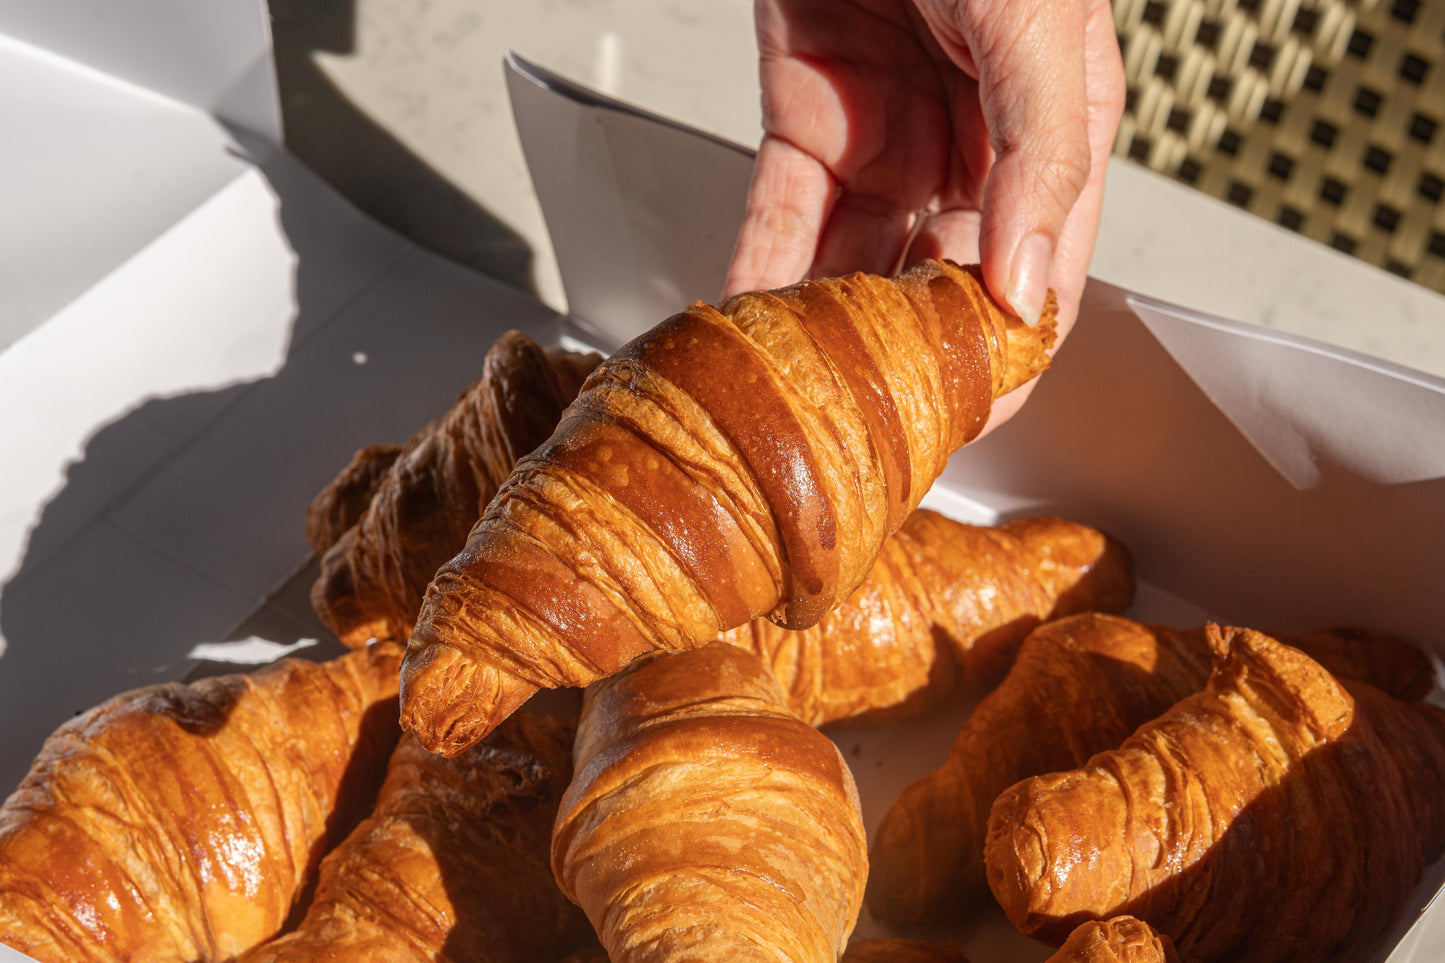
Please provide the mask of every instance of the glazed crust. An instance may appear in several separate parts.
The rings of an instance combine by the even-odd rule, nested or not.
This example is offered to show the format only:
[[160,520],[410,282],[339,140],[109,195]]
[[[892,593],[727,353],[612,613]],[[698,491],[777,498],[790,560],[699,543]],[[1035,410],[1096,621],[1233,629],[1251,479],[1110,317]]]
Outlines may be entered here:
[[751,654],[720,642],[694,650],[650,658],[592,687],[587,693],[575,751],[577,773],[561,804],[552,843],[553,870],[563,891],[582,905],[614,963],[630,963],[716,959],[832,963],[839,958],[861,907],[866,871],[866,843],[853,779],[834,744],[788,711],[769,671]]
[[403,724],[433,750],[453,754],[478,740],[538,687],[584,686],[617,670],[645,651],[689,649],[764,614],[793,629],[812,625],[862,581],[886,538],[912,512],[953,451],[981,431],[994,399],[1043,370],[1053,337],[1052,318],[1031,329],[990,301],[976,269],[927,261],[894,280],[861,274],[730,299],[716,309],[699,303],[625,346],[595,372],[548,442],[519,464],[455,558],[438,571],[427,592],[403,669]]
[[43,962],[226,960],[275,935],[309,896],[321,855],[357,823],[374,798],[399,730],[395,723],[398,646],[375,646],[324,664],[289,659],[250,673],[150,687],[121,695],[63,725],[48,739],[29,774],[0,810],[0,940]]

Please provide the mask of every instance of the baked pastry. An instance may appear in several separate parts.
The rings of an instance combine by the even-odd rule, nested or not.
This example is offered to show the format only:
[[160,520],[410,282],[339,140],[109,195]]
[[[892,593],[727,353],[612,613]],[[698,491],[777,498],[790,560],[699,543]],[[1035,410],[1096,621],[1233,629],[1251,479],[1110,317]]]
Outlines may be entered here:
[[1022,931],[1048,941],[1061,940],[1080,920],[1128,913],[1170,934],[1184,959],[1250,961],[1354,958],[1371,950],[1388,931],[1424,866],[1445,851],[1445,712],[1428,704],[1398,700],[1363,682],[1337,679],[1302,651],[1248,629],[1210,629],[1214,666],[1208,686],[1137,731],[1117,749],[1098,754],[1082,768],[1024,780],[998,797],[990,819],[985,851],[989,885],[1009,917]]
[[62,725],[46,742],[29,773],[0,809],[0,941],[44,963],[79,961],[223,961],[273,937],[307,900],[321,855],[355,825],[373,801],[399,730],[395,720],[399,646],[376,646],[321,664],[291,658],[249,673],[143,688],[117,697]]
[[920,508],[887,541],[864,582],[814,626],[794,632],[761,619],[722,634],[722,640],[755,652],[770,668],[785,692],[791,710],[812,725],[862,717],[875,722],[920,711],[955,690],[960,683],[992,685],[1009,665],[1021,641],[1039,622],[1085,610],[1124,611],[1133,597],[1132,567],[1126,550],[1105,534],[1087,526],[1047,517],[1014,520],[995,527],[968,525]]
[[[1206,684],[1210,670],[1210,652],[1203,628],[1183,632],[1100,613],[1086,613],[1044,624],[1023,642],[1014,665],[1000,686],[983,699],[962,728],[944,765],[904,791],[880,824],[872,843],[868,903],[875,916],[898,924],[940,919],[965,912],[986,894],[982,850],[990,810],[1000,791],[1029,776],[1078,767],[1094,754],[1117,746],[1136,729]],[[1400,640],[1358,630],[1312,633],[1294,641],[1339,675],[1357,674],[1410,698],[1419,698],[1419,682],[1434,673],[1428,657]]]
[[406,642],[427,585],[438,568],[462,548],[471,529],[517,460],[545,440],[601,356],[542,347],[514,330],[501,336],[486,354],[481,379],[460,395],[450,410],[417,433],[378,476],[377,470],[388,456],[386,449],[364,449],[308,509],[308,533],[314,547],[352,513],[370,483],[375,488],[363,511],[320,552],[321,572],[311,592],[312,607],[345,644],[356,648],[374,638]]
[[868,905],[875,916],[897,924],[944,918],[966,912],[988,893],[981,854],[990,809],[998,793],[1027,776],[1078,766],[1093,753],[1115,747],[1138,727],[1206,684],[1210,657],[1201,633],[1189,634],[1105,614],[1086,613],[1050,622],[1034,630],[1022,643],[1013,666],[1001,684],[981,701],[961,730],[944,765],[904,791],[881,822],[872,842]]
[[550,871],[549,841],[558,803],[571,777],[572,723],[518,712],[483,742],[451,760],[428,753],[411,737],[404,738],[394,752],[373,813],[322,862],[315,898],[298,928],[242,957],[240,963],[413,961],[471,963],[555,961],[592,940],[592,930],[583,913],[560,893]]
[[1156,931],[1146,923],[1131,916],[1120,916],[1105,920],[1093,920],[1080,924],[1069,936],[1056,953],[1049,957],[1046,963],[1179,963],[1179,957],[1169,937]]
[[852,776],[833,742],[788,712],[773,677],[754,655],[718,642],[698,649],[643,659],[587,691],[575,748],[576,774],[563,799],[553,835],[551,864],[563,891],[582,906],[614,963],[631,963],[712,959],[835,963],[861,910],[866,871],[866,841]]
[[547,443],[520,462],[455,559],[443,566],[430,585],[402,668],[403,724],[435,752],[456,753],[479,739],[539,687],[582,686],[611,674],[644,652],[690,648],[764,614],[793,629],[812,625],[863,579],[887,535],[901,526],[954,451],[981,431],[995,397],[1029,380],[1046,366],[1053,316],[1032,329],[991,301],[976,270],[931,260],[892,280],[861,274],[731,298],[715,309],[699,302],[628,344],[597,370]]

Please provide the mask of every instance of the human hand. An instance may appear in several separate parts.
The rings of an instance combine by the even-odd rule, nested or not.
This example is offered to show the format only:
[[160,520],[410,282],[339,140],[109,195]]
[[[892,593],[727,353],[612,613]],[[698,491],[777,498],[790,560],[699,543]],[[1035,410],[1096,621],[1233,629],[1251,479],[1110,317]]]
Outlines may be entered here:
[[1027,320],[1036,322],[1049,286],[1058,293],[1060,338],[1075,320],[1099,221],[1106,164],[1124,106],[1123,72],[1108,0],[756,0],[765,135],[758,152],[745,215],[723,293],[779,287],[809,276],[830,276],[860,270],[886,274],[929,256],[980,264],[990,292]]

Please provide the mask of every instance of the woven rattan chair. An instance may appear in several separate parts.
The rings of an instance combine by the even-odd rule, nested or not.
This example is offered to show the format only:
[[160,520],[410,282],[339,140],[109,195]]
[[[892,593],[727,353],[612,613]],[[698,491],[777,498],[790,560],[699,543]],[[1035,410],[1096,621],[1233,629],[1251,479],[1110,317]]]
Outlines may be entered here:
[[1128,104],[1114,151],[1283,226],[1445,293],[1445,12],[1445,0],[1114,0],[1114,13],[1128,81]]

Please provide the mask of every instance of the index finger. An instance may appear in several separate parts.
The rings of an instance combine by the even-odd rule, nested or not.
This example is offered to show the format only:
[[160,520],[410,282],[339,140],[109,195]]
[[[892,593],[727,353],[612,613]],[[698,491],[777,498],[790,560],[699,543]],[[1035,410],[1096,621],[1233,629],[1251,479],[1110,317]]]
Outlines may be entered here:
[[832,177],[820,161],[785,140],[769,134],[764,137],[755,160],[744,219],[734,249],[723,290],[724,297],[747,291],[772,289],[796,282],[805,276],[814,259],[821,231],[831,207],[837,189]]

